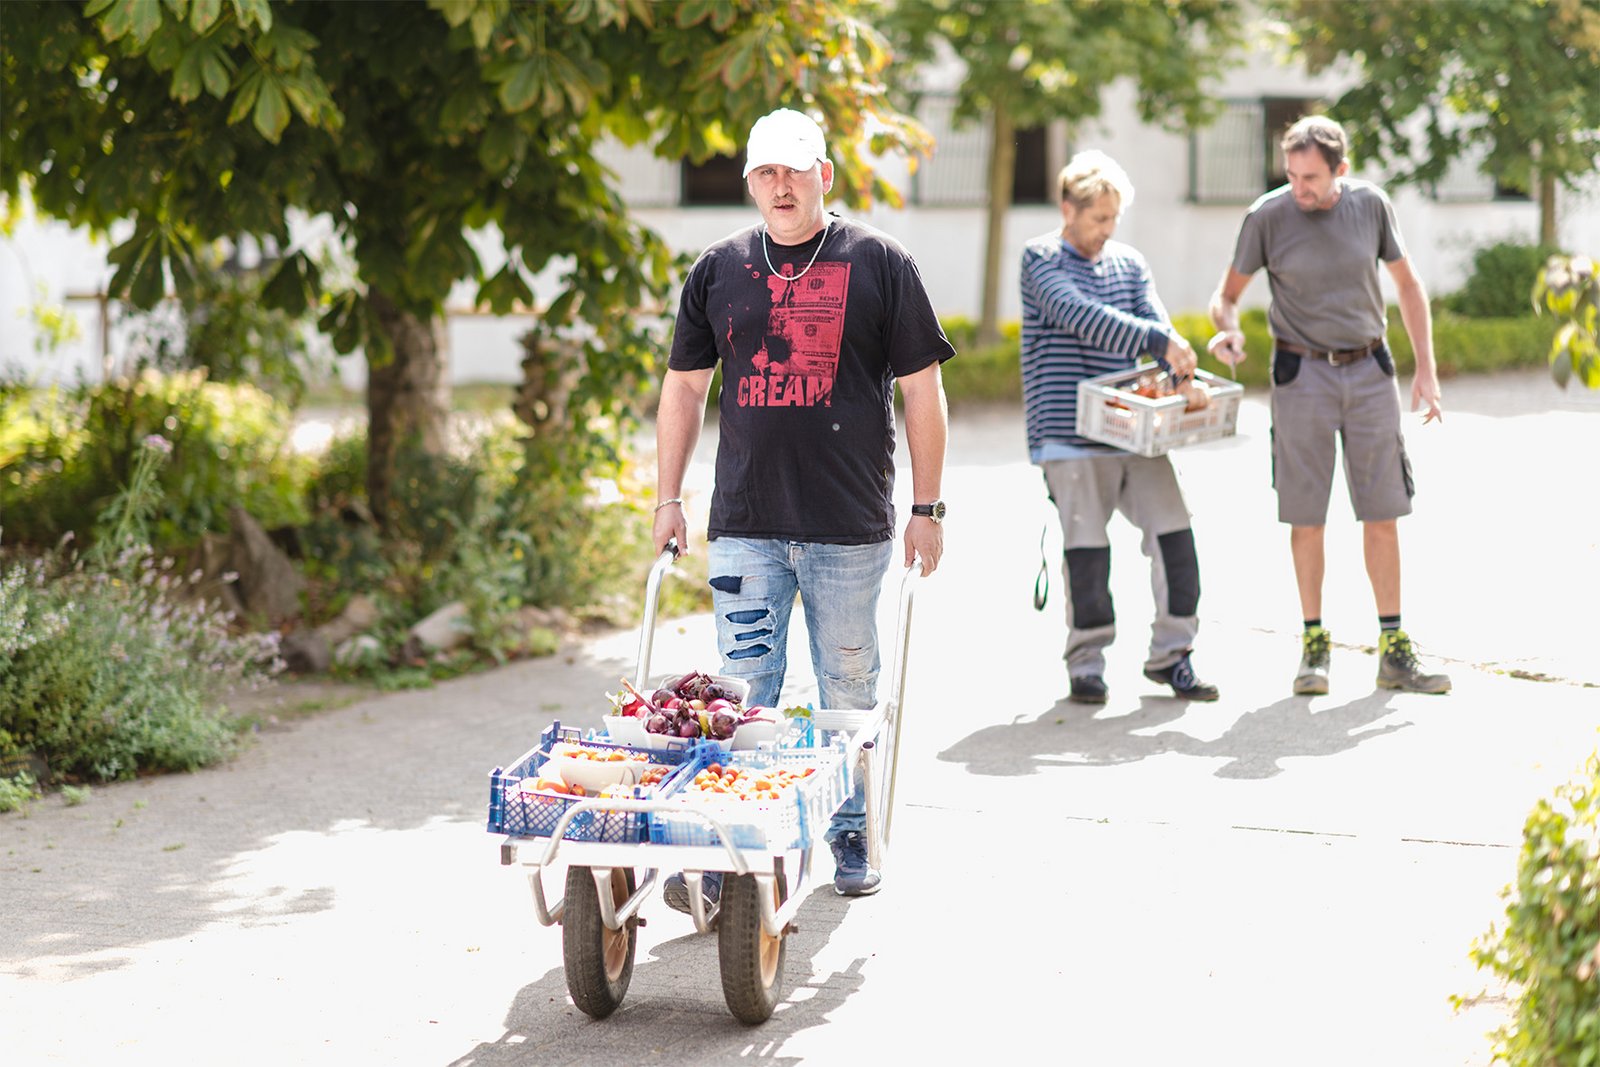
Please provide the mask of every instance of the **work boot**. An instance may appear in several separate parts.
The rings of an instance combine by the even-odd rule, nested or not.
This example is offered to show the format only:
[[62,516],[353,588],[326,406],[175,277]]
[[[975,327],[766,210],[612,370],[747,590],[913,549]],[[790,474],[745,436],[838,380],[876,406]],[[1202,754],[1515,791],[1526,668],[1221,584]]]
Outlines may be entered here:
[[861,896],[873,894],[880,888],[881,875],[868,864],[866,836],[859,831],[845,831],[829,842],[836,864],[834,883],[836,893],[845,896]]
[[1176,697],[1197,701],[1216,701],[1220,694],[1216,686],[1203,682],[1195,675],[1191,661],[1191,654],[1186,652],[1176,663],[1161,669],[1146,668],[1143,673],[1150,680],[1171,686]]
[[1379,688],[1431,694],[1443,694],[1451,691],[1451,680],[1446,674],[1428,674],[1420,671],[1418,661],[1410,639],[1402,630],[1382,631],[1380,638],[1377,684]]
[[[662,892],[665,903],[674,910],[692,915],[687,879],[683,873],[679,872],[669,876],[663,883]],[[704,872],[701,877],[701,890],[707,914],[719,902],[722,874],[718,872]]]
[[1331,639],[1328,631],[1319,626],[1305,631],[1303,635],[1303,653],[1293,687],[1293,692],[1298,695],[1326,695],[1329,691],[1329,668]]

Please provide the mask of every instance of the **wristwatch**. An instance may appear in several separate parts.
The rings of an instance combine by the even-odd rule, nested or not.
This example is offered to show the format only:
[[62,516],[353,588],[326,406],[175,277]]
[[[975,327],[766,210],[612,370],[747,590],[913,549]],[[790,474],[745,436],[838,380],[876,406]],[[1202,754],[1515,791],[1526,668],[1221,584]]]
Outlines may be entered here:
[[931,518],[934,523],[942,523],[946,515],[946,504],[941,500],[937,500],[929,504],[914,504],[911,508],[911,515]]

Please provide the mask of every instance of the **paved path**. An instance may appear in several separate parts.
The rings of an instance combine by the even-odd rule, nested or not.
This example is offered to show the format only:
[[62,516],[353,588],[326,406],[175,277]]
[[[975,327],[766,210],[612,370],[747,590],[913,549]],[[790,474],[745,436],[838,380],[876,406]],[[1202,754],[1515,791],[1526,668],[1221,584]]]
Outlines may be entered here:
[[[1331,531],[1328,622],[1337,640],[1330,696],[1290,698],[1298,627],[1284,533],[1272,522],[1263,405],[1248,397],[1238,438],[1180,455],[1206,577],[1198,666],[1225,691],[1214,706],[1174,702],[1138,676],[1150,600],[1133,531],[1116,526],[1114,587],[1125,630],[1110,659],[1111,704],[1096,714],[1064,702],[1058,574],[1045,614],[1028,604],[1048,512],[1039,475],[1023,462],[1015,412],[957,413],[952,427],[946,567],[917,589],[896,841],[882,894],[847,905],[824,887],[807,898],[788,948],[789,1000],[760,1028],[734,1023],[721,1002],[714,944],[655,898],[647,903],[634,984],[620,1013],[596,1024],[567,1004],[558,931],[538,927],[522,876],[497,864],[496,839],[482,832],[487,770],[522,753],[549,719],[598,726],[600,693],[631,669],[638,637],[626,632],[568,647],[561,655],[410,692],[375,697],[271,730],[226,768],[100,788],[77,808],[53,798],[0,821],[0,1061],[11,1064],[417,1065],[843,1063],[866,1053],[936,1063],[1021,1056],[1089,1064],[1484,1065],[1505,1003],[1491,997],[1455,1014],[1448,998],[1484,988],[1466,953],[1500,908],[1527,810],[1600,741],[1600,675],[1589,606],[1600,600],[1600,516],[1588,487],[1600,400],[1560,395],[1537,374],[1448,382],[1445,426],[1408,430],[1421,488],[1418,514],[1404,523],[1408,630],[1454,674],[1456,693],[1443,699],[1374,690],[1374,618],[1347,509]],[[655,642],[658,667],[708,665],[709,618],[666,624]],[[789,695],[814,692],[802,666]]]

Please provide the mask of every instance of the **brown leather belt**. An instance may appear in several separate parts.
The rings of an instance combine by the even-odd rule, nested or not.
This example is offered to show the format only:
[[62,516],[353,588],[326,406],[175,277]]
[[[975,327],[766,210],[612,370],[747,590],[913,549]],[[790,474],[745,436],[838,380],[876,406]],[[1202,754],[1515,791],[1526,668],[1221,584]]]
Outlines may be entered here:
[[1341,350],[1317,350],[1280,340],[1275,341],[1275,347],[1299,356],[1325,360],[1334,366],[1340,366],[1356,362],[1383,348],[1385,343],[1381,338],[1361,347]]

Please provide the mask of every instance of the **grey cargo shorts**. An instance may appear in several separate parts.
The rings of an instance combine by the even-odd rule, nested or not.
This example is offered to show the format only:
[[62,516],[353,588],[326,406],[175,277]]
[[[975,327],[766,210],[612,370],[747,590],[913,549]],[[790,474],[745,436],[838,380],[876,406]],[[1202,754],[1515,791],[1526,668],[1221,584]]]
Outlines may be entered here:
[[1355,516],[1362,522],[1391,520],[1411,513],[1414,482],[1401,431],[1401,407],[1392,358],[1386,347],[1369,356],[1337,367],[1322,359],[1305,357],[1279,349],[1273,354],[1271,403],[1273,482],[1278,498],[1278,520],[1296,526],[1325,525],[1334,469],[1337,442],[1342,446],[1344,473]]

